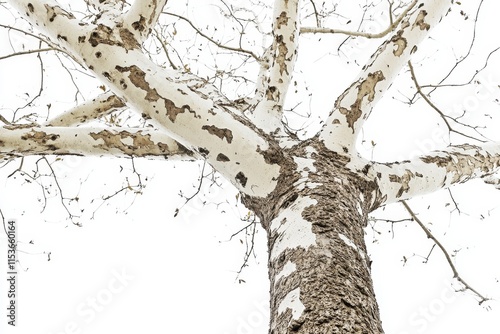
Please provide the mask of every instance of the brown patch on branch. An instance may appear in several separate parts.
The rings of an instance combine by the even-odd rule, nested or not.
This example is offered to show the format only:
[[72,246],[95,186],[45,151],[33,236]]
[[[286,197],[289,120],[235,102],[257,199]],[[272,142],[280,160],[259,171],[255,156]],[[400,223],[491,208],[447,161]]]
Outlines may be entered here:
[[135,38],[134,34],[127,29],[123,28],[120,28],[119,31],[120,37],[123,43],[123,47],[127,50],[132,50],[140,47],[140,45],[136,39]]
[[407,46],[407,42],[406,38],[402,37],[403,30],[399,30],[398,33],[391,38],[391,42],[395,45],[395,49],[393,50],[393,54],[398,57],[402,55]]
[[[90,136],[96,141],[100,139],[105,143],[96,146],[107,150],[115,148],[123,152],[128,155],[136,155],[138,156],[152,154],[169,154],[169,145],[162,143],[155,144],[151,139],[151,135],[142,135],[140,131],[136,134],[130,133],[123,131],[115,134],[107,130],[105,130],[95,133],[90,133]],[[132,145],[124,144],[123,140],[128,138],[132,139]]]
[[32,130],[31,132],[21,136],[22,141],[23,140],[29,140],[34,142],[40,145],[45,146],[50,150],[54,150],[57,148],[53,145],[48,143],[48,141],[53,141],[57,140],[60,136],[56,134],[48,134],[45,132]]
[[120,39],[118,39],[114,31],[110,28],[100,23],[95,30],[91,34],[89,38],[89,43],[94,47],[100,44],[113,45],[125,48],[127,51],[139,48],[140,46],[138,42],[135,38],[133,34],[129,30],[124,28],[120,28],[118,32]]
[[402,176],[391,174],[390,173],[389,178],[390,182],[396,182],[401,184],[401,188],[398,191],[396,195],[397,198],[401,197],[404,192],[408,192],[410,188],[409,184],[411,180],[415,177],[422,177],[422,174],[418,174],[420,173],[415,174],[409,170],[407,168]]
[[248,179],[244,174],[245,173],[240,172],[236,175],[235,179],[244,187],[245,187]]
[[145,99],[149,101],[156,101],[162,97],[157,93],[156,88],[151,88],[149,84],[145,79],[146,73],[137,66],[132,64],[132,66],[126,67],[116,66],[115,69],[122,73],[126,72],[130,72],[128,77],[131,82],[137,87],[145,91],[146,95]]
[[231,143],[233,138],[232,131],[226,128],[219,128],[215,126],[211,125],[210,126],[206,125],[202,126],[202,130],[207,130],[210,134],[215,135],[220,138],[223,139],[225,138],[228,143]]
[[[53,22],[58,15],[61,15],[66,17],[70,19],[75,19],[75,17],[73,14],[66,11],[61,8],[62,7],[56,6],[51,6],[47,4],[43,5],[45,6],[50,23],[51,22]],[[31,4],[28,4],[28,8],[29,6]]]
[[[362,81],[356,87],[358,91],[356,100],[350,107],[350,109],[345,108],[340,106],[343,100],[349,91],[352,87],[352,86],[347,89],[336,102],[336,106],[343,115],[345,115],[349,126],[353,129],[354,134],[354,124],[359,118],[363,114],[361,109],[363,100],[366,96],[369,102],[373,101],[375,96],[375,90],[377,83],[386,79],[381,71],[376,71],[376,72],[368,74],[367,78]],[[356,83],[352,84],[355,85]]]
[[288,48],[283,40],[283,35],[280,35],[276,37],[276,38],[278,53],[276,57],[276,62],[279,64],[280,68],[280,74],[282,75],[284,71],[288,74],[289,74],[287,69],[286,62],[287,59],[286,56],[288,52]]
[[219,153],[216,158],[217,161],[225,162],[229,162],[230,160],[227,156],[221,153]]
[[141,14],[139,20],[132,23],[132,26],[134,29],[135,30],[142,32],[145,30],[146,24],[146,20]]
[[429,24],[425,22],[425,18],[427,15],[427,11],[423,10],[421,10],[418,15],[413,25],[413,27],[417,26],[422,30],[428,30],[430,29],[430,25]]
[[288,25],[288,21],[289,17],[288,17],[286,12],[284,11],[283,10],[278,18],[277,16],[277,29],[281,29],[281,26],[284,25]]

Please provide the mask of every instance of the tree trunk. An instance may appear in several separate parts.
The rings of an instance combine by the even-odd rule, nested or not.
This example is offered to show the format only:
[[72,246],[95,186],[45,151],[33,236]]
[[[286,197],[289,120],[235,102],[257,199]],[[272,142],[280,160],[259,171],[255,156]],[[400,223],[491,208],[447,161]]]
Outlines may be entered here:
[[348,157],[332,152],[314,140],[307,144],[288,152],[291,158],[283,157],[282,172],[277,190],[264,201],[245,199],[245,204],[255,210],[268,234],[270,290],[271,294],[271,317],[270,334],[301,333],[307,334],[316,333],[383,333],[370,273],[370,264],[364,240],[364,228],[367,222],[367,215],[377,201],[372,196],[376,185],[346,166],[351,162]]

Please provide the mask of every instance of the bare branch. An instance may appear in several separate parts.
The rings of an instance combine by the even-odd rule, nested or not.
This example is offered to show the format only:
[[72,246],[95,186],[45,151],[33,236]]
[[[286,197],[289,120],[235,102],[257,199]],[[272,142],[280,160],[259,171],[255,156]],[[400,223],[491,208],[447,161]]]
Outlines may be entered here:
[[485,142],[485,140],[478,139],[464,133],[456,130],[452,127],[448,121],[448,116],[443,113],[430,99],[422,90],[421,86],[419,84],[411,61],[409,60],[408,65],[410,69],[412,79],[415,84],[418,93],[427,103],[430,107],[436,111],[444,122],[449,132],[453,132],[463,136],[470,139],[476,140],[481,142]]
[[[320,27],[318,23],[318,27],[301,27],[300,32],[302,34],[312,33],[315,34],[342,34],[354,37],[363,37],[371,39],[380,38],[385,36],[396,28],[412,8],[417,4],[418,0],[414,0],[411,4],[409,4],[405,10],[399,15],[395,21],[391,22],[387,28],[380,32],[376,33],[363,32],[355,31],[351,31],[340,29]],[[392,17],[392,11],[391,13],[391,19]]]
[[63,51],[58,49],[52,48],[43,48],[41,49],[31,50],[15,52],[11,54],[5,56],[1,56],[0,59],[1,60],[6,59],[11,57],[24,55],[36,53],[51,51]]
[[390,86],[400,71],[407,63],[411,56],[416,52],[418,44],[428,35],[430,30],[439,23],[441,19],[447,12],[451,3],[445,0],[434,1],[426,0],[421,0],[399,25],[398,31],[385,41],[372,56],[352,85],[336,100],[334,108],[330,114],[320,134],[320,138],[324,140],[326,146],[334,151],[346,153],[355,151],[355,142],[365,121],[369,116],[374,106]]
[[260,61],[260,57],[251,51],[250,50],[246,50],[241,47],[233,47],[222,44],[222,43],[215,40],[204,33],[199,29],[188,19],[180,15],[174,13],[168,12],[163,12],[166,14],[180,19],[187,23],[201,36],[218,47],[222,49],[223,49],[240,53],[248,55],[255,59],[255,60]]
[[417,223],[426,234],[427,238],[432,239],[435,243],[441,250],[447,261],[453,273],[454,277],[458,281],[467,289],[471,291],[475,294],[480,298],[479,305],[486,301],[490,299],[484,296],[463,280],[455,266],[451,258],[451,257],[446,249],[441,243],[422,222],[416,215],[405,201],[400,201],[411,216],[413,220],[417,222]]

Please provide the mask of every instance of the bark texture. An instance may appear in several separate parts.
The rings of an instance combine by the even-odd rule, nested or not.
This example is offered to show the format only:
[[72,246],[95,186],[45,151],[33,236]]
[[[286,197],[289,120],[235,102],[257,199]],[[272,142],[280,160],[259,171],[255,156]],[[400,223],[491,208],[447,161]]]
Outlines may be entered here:
[[285,151],[281,158],[282,174],[276,190],[266,200],[245,197],[245,203],[258,213],[268,233],[270,292],[271,290],[271,315],[270,334],[303,333],[383,333],[370,272],[370,261],[367,255],[363,231],[367,221],[367,214],[372,208],[374,190],[376,183],[349,167],[350,158],[328,150],[318,141],[314,139]]

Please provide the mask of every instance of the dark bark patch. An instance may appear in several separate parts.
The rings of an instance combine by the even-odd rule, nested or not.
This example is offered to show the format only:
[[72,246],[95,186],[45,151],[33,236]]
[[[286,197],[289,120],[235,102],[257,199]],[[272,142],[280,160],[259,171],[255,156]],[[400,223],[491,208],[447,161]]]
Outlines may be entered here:
[[47,13],[50,22],[53,22],[58,15],[61,15],[66,17],[69,19],[75,19],[74,15],[62,9],[61,7],[57,6],[51,6],[47,4],[43,5],[45,6]]
[[[100,139],[105,143],[103,144],[98,144],[97,147],[108,149],[108,150],[114,148],[119,150],[128,155],[138,155],[157,154],[169,154],[169,148],[167,144],[161,143],[156,144],[150,139],[150,135],[142,135],[140,131],[136,134],[123,131],[117,133],[113,133],[107,130],[94,133],[90,133],[90,136],[96,141]],[[130,145],[124,143],[122,140],[132,138],[132,144]]]
[[211,152],[207,149],[202,147],[200,147],[199,146],[198,151],[202,156],[206,158],[209,154]]
[[112,40],[112,29],[104,25],[100,24],[99,24],[95,30],[91,33],[89,39],[89,43],[94,47],[95,47],[100,44],[114,45],[117,43],[116,42]]
[[349,127],[351,127],[354,134],[354,123],[361,117],[362,113],[362,104],[364,99],[367,98],[369,102],[373,101],[376,93],[375,88],[379,81],[386,80],[381,70],[376,72],[367,74],[369,75],[357,85],[356,88],[358,90],[357,95],[355,102],[351,104],[350,109],[341,106],[343,100],[347,95],[347,94],[352,88],[357,83],[353,83],[341,96],[336,102],[336,106],[342,114],[346,116]]
[[269,100],[274,101],[278,101],[279,99],[280,94],[276,86],[269,86],[266,91],[266,99]]
[[80,43],[84,43],[86,39],[86,36],[79,36],[78,39],[79,44]]
[[[53,141],[57,140],[58,137],[59,139],[59,135],[55,134],[47,134],[46,132],[33,130],[33,131],[22,136],[21,137],[22,140],[30,140],[35,142],[41,145],[47,145],[48,140],[49,141]],[[52,146],[54,145],[49,145]],[[56,148],[52,149],[53,150]]]
[[401,197],[403,193],[407,192],[410,188],[409,184],[412,179],[416,177],[422,177],[421,173],[416,175],[411,171],[407,169],[404,174],[400,176],[398,175],[390,174],[389,177],[389,181],[391,182],[395,182],[401,184],[401,186],[396,195],[397,199]]
[[225,162],[229,162],[230,160],[227,156],[221,153],[219,153],[216,158],[217,161]]
[[240,172],[236,175],[235,179],[244,187],[246,186],[248,178],[243,174],[245,173]]
[[145,30],[146,24],[146,20],[141,14],[139,20],[132,23],[132,26],[134,30],[142,32]]
[[427,164],[434,163],[439,167],[446,167],[452,160],[452,158],[448,156],[449,157],[430,156],[426,156],[419,158],[425,163],[429,163]]
[[169,118],[174,123],[178,114],[183,113],[187,110],[187,111],[191,112],[191,110],[189,106],[188,105],[184,105],[180,108],[175,105],[173,101],[167,99],[166,98],[164,103],[167,111],[167,114]]
[[400,57],[403,53],[407,46],[407,42],[406,38],[402,37],[404,30],[399,30],[398,33],[391,38],[391,42],[393,43],[395,47],[393,51],[393,53],[396,57]]
[[209,125],[205,125],[201,127],[203,128],[202,129],[207,131],[211,134],[216,136],[223,140],[225,138],[228,143],[231,143],[233,138],[232,131],[226,128],[219,128],[213,125],[207,126]]
[[425,18],[427,15],[427,11],[425,10],[421,10],[418,15],[413,26],[417,26],[421,29],[419,30],[428,30],[430,29],[430,25],[429,24],[425,22]]
[[34,7],[32,3],[28,3],[27,7],[28,7],[29,12],[32,13],[34,12]]
[[284,11],[283,10],[278,18],[277,16],[277,29],[281,29],[281,26],[284,25],[288,25],[288,23],[289,17],[288,17],[286,12]]
[[145,99],[149,101],[156,101],[162,97],[157,93],[156,88],[151,88],[148,83],[145,79],[146,73],[137,66],[133,65],[134,66],[126,67],[116,66],[115,69],[122,73],[126,72],[130,72],[128,77],[131,82],[137,87],[145,91],[146,95]]
[[128,30],[129,29],[122,28],[120,29],[119,30],[119,34],[122,41],[123,47],[127,50],[131,50],[139,48],[140,46],[133,33]]

